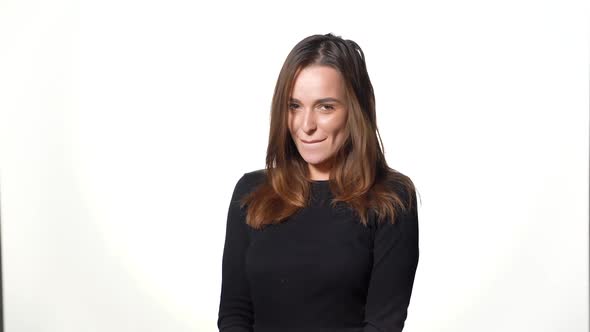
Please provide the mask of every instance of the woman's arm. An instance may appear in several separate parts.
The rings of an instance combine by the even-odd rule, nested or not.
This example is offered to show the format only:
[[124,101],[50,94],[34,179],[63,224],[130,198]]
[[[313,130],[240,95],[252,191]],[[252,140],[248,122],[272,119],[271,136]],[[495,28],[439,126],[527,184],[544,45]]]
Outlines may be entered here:
[[234,189],[228,211],[226,229],[225,240],[222,263],[222,282],[219,311],[217,325],[220,332],[249,332],[253,331],[253,308],[250,295],[249,284],[246,278],[245,269],[245,255],[249,240],[248,230],[245,221],[245,211],[242,211],[239,206],[239,199],[247,192],[248,185],[245,173],[238,181]]
[[403,330],[411,295],[419,257],[419,246],[418,217],[415,191],[412,195],[414,204],[410,210],[400,211],[396,217],[396,223],[392,225],[389,220],[381,221],[376,227],[374,235],[373,259],[373,265],[365,309],[364,332],[399,332]]

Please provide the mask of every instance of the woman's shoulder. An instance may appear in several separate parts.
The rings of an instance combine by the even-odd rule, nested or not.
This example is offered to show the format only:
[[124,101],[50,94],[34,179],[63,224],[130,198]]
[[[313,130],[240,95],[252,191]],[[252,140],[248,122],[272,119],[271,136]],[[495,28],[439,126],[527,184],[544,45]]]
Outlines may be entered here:
[[245,173],[242,177],[246,183],[247,182],[250,185],[257,185],[261,183],[266,179],[266,175],[267,175],[266,169],[262,168],[264,169],[259,169],[253,170]]
[[244,176],[249,178],[250,179],[258,180],[262,179],[267,176],[265,175],[267,174],[266,169],[262,168],[263,169],[258,169],[250,171],[245,173]]
[[240,194],[244,194],[251,191],[265,180],[266,176],[266,169],[258,169],[243,173],[243,174],[238,180],[235,187],[236,191],[240,193]]
[[387,188],[398,195],[404,202],[410,205],[415,202],[416,194],[416,188],[411,178],[407,175],[399,171],[395,170],[391,170],[386,174],[384,182]]

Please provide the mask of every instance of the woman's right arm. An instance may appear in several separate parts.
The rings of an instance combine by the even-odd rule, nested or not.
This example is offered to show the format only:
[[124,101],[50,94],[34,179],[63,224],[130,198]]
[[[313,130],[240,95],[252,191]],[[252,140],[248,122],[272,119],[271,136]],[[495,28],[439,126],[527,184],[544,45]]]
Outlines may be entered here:
[[249,285],[245,272],[245,255],[249,240],[248,230],[245,221],[245,211],[242,211],[239,206],[239,199],[246,193],[248,186],[245,173],[238,181],[234,189],[230,203],[227,218],[222,264],[222,281],[219,310],[217,324],[220,332],[252,332],[254,319],[253,306],[251,301]]

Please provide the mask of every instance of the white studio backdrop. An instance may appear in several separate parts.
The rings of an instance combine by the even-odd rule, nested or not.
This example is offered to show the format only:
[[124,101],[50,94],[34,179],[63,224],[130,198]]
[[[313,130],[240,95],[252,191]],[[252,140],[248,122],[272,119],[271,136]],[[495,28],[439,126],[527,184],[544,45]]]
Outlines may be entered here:
[[377,118],[389,165],[413,178],[420,197],[420,258],[405,331],[502,332],[539,331],[588,332],[588,117],[589,4],[584,1],[428,1],[361,3],[357,1],[239,2],[151,1],[30,1],[0,0],[0,182],[5,331],[12,332],[215,331],[221,283],[221,261],[227,211],[233,187],[243,173],[263,168],[268,136],[270,102],[279,70],[290,49],[306,35],[332,33],[357,42],[364,52],[377,99]]

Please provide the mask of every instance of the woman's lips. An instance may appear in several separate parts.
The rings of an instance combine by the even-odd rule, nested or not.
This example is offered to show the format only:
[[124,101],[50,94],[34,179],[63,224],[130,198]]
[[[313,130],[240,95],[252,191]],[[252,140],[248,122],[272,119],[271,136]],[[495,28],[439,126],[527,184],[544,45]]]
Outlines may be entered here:
[[302,142],[307,144],[311,144],[320,142],[326,139],[324,138],[325,139],[312,140],[308,141],[301,139]]

